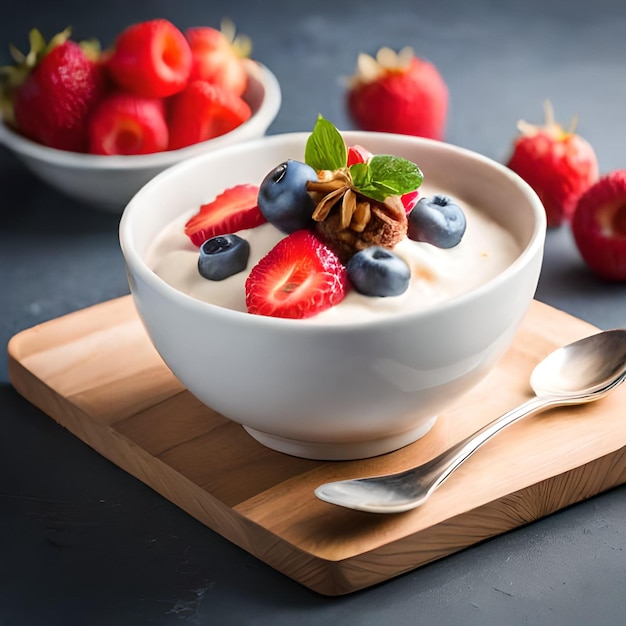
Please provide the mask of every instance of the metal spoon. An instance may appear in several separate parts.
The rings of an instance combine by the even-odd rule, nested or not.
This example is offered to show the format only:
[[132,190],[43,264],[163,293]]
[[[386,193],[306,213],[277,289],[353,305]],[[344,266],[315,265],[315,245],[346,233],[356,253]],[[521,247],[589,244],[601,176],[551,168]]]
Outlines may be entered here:
[[615,329],[595,334],[560,348],[550,354],[534,368],[529,382],[536,395],[516,408],[504,414],[438,456],[417,467],[394,474],[325,483],[315,490],[316,496],[323,501],[353,509],[378,513],[394,513],[407,511],[421,505],[458,467],[491,438],[507,427],[525,417],[551,407],[591,402],[603,397],[626,378],[626,329]]

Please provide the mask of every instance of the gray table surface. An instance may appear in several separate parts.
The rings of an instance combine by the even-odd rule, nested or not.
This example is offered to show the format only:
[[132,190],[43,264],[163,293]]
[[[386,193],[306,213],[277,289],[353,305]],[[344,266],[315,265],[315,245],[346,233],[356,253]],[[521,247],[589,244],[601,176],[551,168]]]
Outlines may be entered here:
[[[0,625],[285,624],[441,624],[616,625],[626,623],[626,488],[620,488],[365,591],[338,598],[319,597],[218,536],[87,447],[22,398],[10,387],[4,358],[0,362]],[[540,121],[544,99],[550,98],[562,122],[579,115],[578,131],[596,147],[602,172],[626,167],[626,8],[619,0],[527,2],[408,0],[303,3],[284,0],[153,1],[90,3],[75,0],[33,1],[4,7],[0,27],[0,65],[9,61],[8,42],[24,47],[29,29],[36,25],[49,35],[71,24],[77,37],[95,36],[108,43],[127,23],[165,16],[182,28],[200,24],[216,25],[227,15],[254,41],[254,56],[274,70],[283,88],[283,108],[268,132],[309,131],[319,112],[343,129],[351,126],[343,106],[343,79],[352,73],[358,52],[409,45],[438,66],[450,88],[451,102],[446,140],[505,161],[520,117]],[[15,332],[83,307],[129,293],[117,239],[118,215],[99,213],[66,198],[39,182],[7,151],[0,148],[0,334],[3,347]],[[549,232],[537,298],[604,328],[626,326],[626,284],[606,284],[594,278],[580,259],[567,226]]]

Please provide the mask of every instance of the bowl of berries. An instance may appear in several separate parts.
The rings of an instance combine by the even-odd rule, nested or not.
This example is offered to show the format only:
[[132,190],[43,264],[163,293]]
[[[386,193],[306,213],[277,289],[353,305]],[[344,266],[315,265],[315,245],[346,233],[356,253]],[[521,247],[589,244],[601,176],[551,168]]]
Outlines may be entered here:
[[190,159],[153,178],[126,206],[120,224],[120,242],[136,307],[154,345],[175,376],[203,403],[244,427],[250,435],[269,448],[300,457],[335,460],[365,458],[398,449],[426,435],[443,409],[483,378],[509,347],[534,295],[541,266],[546,226],[545,209],[530,186],[508,168],[476,153],[431,139],[363,131],[342,132],[320,115],[311,132],[267,136]]
[[110,48],[102,50],[97,42],[73,42],[69,28],[46,42],[37,29],[30,32],[30,50],[27,55],[11,49],[16,64],[0,68],[0,142],[17,156],[37,176],[60,191],[84,203],[105,210],[120,212],[132,197],[151,177],[181,160],[237,142],[264,135],[278,113],[281,102],[281,90],[275,75],[264,65],[250,58],[251,40],[235,34],[233,25],[225,20],[220,30],[205,25],[182,31],[165,19],[157,19],[131,25],[120,33]]

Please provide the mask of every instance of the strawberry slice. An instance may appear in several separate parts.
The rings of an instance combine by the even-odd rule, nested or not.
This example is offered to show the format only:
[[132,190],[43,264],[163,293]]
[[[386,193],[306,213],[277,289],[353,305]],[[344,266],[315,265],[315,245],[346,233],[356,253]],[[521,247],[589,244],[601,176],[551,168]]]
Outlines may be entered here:
[[222,135],[233,130],[247,120],[251,115],[251,110],[249,106],[241,97],[219,86],[200,80],[192,81],[181,93],[175,95],[171,101],[169,121],[170,135],[169,149],[177,149]]
[[411,212],[411,211],[417,203],[419,195],[419,190],[415,190],[404,194],[401,196],[401,200],[407,214]]
[[246,302],[249,313],[275,317],[301,319],[311,317],[336,305],[343,300],[348,288],[348,282],[346,270],[332,250],[325,245],[310,230],[299,230],[282,239],[251,271],[246,282]]
[[185,226],[185,233],[195,245],[200,246],[208,239],[215,236],[235,233],[239,231],[256,227],[267,222],[257,205],[258,186],[250,184],[242,184],[227,189],[217,196],[212,202],[202,205],[197,213],[188,220]]
[[366,163],[372,158],[373,154],[368,150],[362,146],[356,144],[353,146],[348,147],[347,163],[348,167],[355,164],[360,163]]

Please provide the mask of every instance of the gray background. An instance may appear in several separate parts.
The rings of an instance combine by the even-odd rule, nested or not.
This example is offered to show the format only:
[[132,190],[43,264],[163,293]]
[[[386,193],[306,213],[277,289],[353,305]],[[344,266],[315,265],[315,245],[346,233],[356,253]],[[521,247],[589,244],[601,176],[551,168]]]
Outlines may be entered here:
[[[25,401],[10,387],[4,358],[0,363],[0,625],[113,624],[430,624],[618,625],[626,622],[626,491],[623,487],[368,590],[340,598],[323,598],[290,580],[219,537],[91,450]],[[253,56],[273,69],[283,88],[283,106],[269,133],[310,130],[319,112],[346,130],[351,127],[343,105],[344,79],[353,72],[359,51],[375,52],[378,47],[412,45],[418,54],[436,63],[450,89],[451,101],[446,140],[505,162],[520,118],[541,122],[545,98],[551,99],[558,117],[566,126],[576,113],[579,117],[578,131],[596,148],[602,173],[626,167],[626,9],[621,2],[541,2],[366,0],[360,2],[218,1],[110,1],[104,4],[64,0],[56,3],[34,0],[4,8],[0,28],[0,65],[9,62],[8,42],[25,49],[30,28],[37,25],[47,37],[71,24],[76,38],[96,37],[106,44],[128,23],[165,16],[181,27],[217,24],[228,15],[254,42]],[[3,347],[18,330],[129,292],[117,238],[118,216],[95,212],[55,192],[31,176],[12,155],[0,147],[0,334]],[[604,328],[626,326],[626,284],[606,284],[591,275],[578,254],[567,226],[549,231],[537,298]]]

